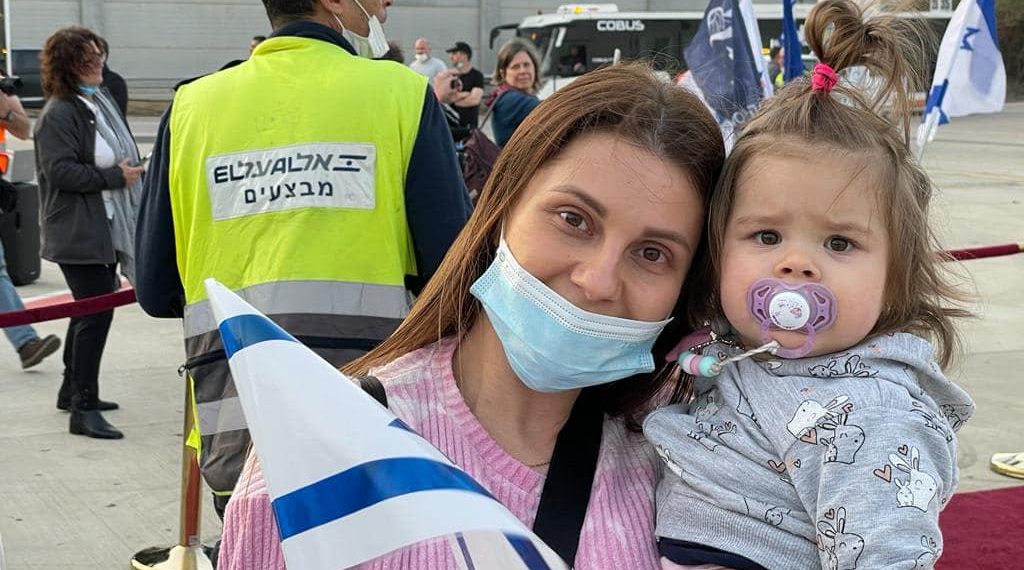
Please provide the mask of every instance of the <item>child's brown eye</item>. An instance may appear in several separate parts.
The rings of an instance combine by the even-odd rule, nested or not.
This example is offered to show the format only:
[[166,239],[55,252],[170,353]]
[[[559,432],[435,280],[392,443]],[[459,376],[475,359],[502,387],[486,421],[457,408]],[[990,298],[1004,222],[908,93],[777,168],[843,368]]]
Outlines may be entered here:
[[776,232],[771,230],[759,231],[755,236],[756,241],[762,245],[770,246],[772,245],[776,245],[781,242],[781,236]]
[[835,236],[828,239],[827,244],[828,249],[837,252],[845,252],[852,248],[852,245],[848,239],[839,236]]

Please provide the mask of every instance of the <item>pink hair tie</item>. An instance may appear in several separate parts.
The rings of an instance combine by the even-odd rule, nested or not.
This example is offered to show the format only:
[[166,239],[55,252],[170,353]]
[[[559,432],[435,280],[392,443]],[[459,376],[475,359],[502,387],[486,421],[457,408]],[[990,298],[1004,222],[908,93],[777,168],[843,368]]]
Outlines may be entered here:
[[826,93],[830,93],[837,83],[838,79],[837,75],[834,69],[827,64],[823,63],[817,63],[812,70],[811,82],[813,91],[823,91]]

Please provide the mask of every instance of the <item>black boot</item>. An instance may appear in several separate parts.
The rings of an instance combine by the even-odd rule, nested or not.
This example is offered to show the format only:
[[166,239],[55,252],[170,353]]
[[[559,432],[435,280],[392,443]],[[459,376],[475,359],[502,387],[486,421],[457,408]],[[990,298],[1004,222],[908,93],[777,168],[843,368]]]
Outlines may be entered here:
[[68,372],[65,370],[63,377],[62,383],[59,390],[56,407],[60,410],[65,411],[70,410],[73,391],[72,386]]
[[72,407],[70,416],[69,427],[70,434],[83,435],[93,438],[104,439],[119,439],[123,438],[123,433],[106,421],[98,409],[84,410],[77,407]]
[[[59,390],[56,406],[58,410],[65,411],[69,411],[71,407],[71,403],[73,391],[69,377],[67,372],[65,371],[62,384]],[[97,400],[96,409],[100,411],[107,411],[119,409],[119,405],[115,402],[101,400]]]
[[[119,404],[111,401],[98,400],[96,409],[99,411],[104,411],[119,410]],[[70,397],[65,398],[63,395],[59,394],[56,406],[58,410],[65,411],[71,410]]]

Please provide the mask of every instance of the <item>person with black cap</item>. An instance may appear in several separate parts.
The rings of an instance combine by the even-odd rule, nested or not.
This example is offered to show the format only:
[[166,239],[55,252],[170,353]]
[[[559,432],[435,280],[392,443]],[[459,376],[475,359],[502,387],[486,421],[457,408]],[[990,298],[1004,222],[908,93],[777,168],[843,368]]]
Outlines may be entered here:
[[453,78],[458,79],[459,83],[459,92],[453,95],[452,105],[459,115],[460,129],[453,129],[453,137],[457,140],[463,140],[471,130],[476,129],[478,124],[479,107],[483,95],[484,81],[484,75],[472,66],[472,49],[468,43],[459,40],[451,48],[447,49],[454,72]]

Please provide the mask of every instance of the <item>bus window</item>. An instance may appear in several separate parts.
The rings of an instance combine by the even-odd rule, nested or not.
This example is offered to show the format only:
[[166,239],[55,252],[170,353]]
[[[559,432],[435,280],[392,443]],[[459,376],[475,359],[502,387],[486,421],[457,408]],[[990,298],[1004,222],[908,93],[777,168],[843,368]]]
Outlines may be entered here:
[[534,46],[540,59],[540,67],[539,72],[543,78],[551,73],[551,64],[550,59],[553,48],[552,44],[559,30],[564,30],[564,28],[546,27],[539,28],[518,28],[517,33],[518,38],[529,40]]
[[636,34],[635,59],[650,61],[654,68],[660,71],[665,71],[673,74],[684,68],[683,51],[695,32],[700,22],[687,22],[676,20],[647,20],[643,34]]
[[566,49],[559,50],[560,54],[558,60],[556,74],[565,77],[581,75],[589,70],[588,66],[587,49],[585,44],[578,44],[570,43]]
[[519,28],[517,34],[519,38],[529,40],[535,47],[539,55],[543,57],[545,53],[549,48],[549,44],[551,40],[552,34],[555,28],[549,27],[543,28]]

